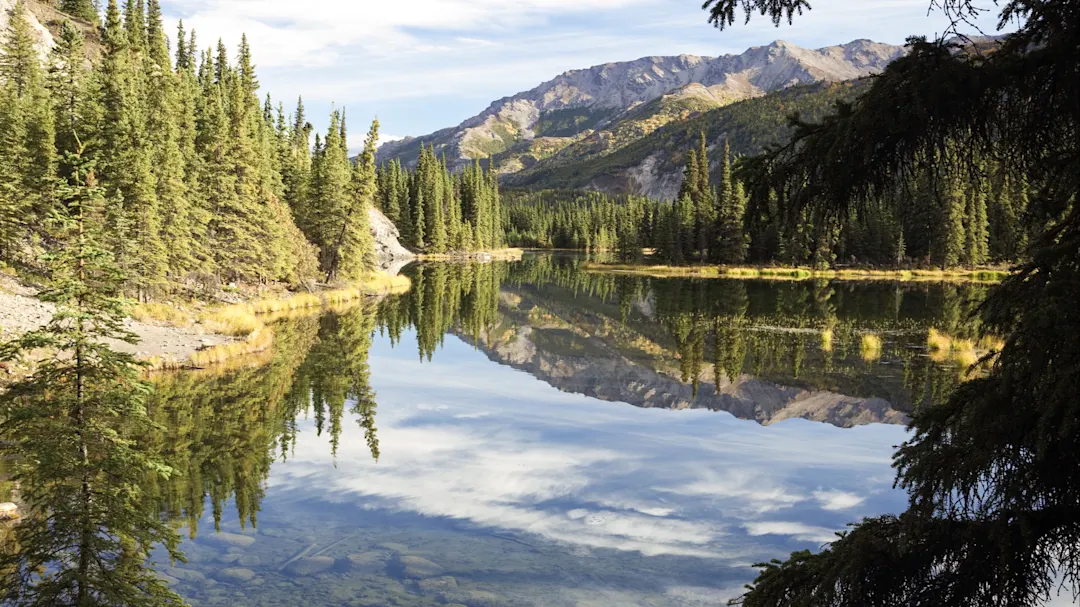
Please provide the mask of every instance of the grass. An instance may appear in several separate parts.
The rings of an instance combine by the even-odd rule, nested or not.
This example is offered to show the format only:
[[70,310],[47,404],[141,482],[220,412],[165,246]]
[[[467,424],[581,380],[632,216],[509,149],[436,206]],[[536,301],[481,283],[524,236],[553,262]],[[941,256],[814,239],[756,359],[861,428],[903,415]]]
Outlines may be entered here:
[[135,320],[142,322],[162,322],[173,326],[184,327],[191,326],[193,319],[185,310],[172,305],[159,303],[143,303],[133,307],[130,312],[130,316]]
[[[273,345],[274,333],[267,325],[283,317],[326,308],[339,308],[370,295],[401,293],[409,290],[411,283],[409,277],[374,271],[367,279],[347,288],[291,295],[287,297],[263,299],[251,302],[228,305],[203,311],[197,319],[207,330],[239,339],[228,343],[200,350],[184,361],[150,357],[147,361],[152,370],[216,367],[232,359],[266,351]],[[150,320],[165,322],[178,326],[190,326],[194,320],[182,309],[166,304],[139,304],[130,313],[134,319],[143,321]]]
[[832,352],[833,348],[834,331],[830,328],[826,328],[821,331],[821,348],[824,353]]
[[453,252],[441,253],[424,253],[417,255],[417,259],[424,261],[464,261],[477,260],[483,256],[489,256],[491,260],[500,260],[517,261],[521,259],[525,250],[518,248],[505,248],[501,249],[470,251]]
[[[977,340],[961,338],[956,338],[932,328],[928,331],[927,344],[930,350],[930,358],[939,363],[952,362],[962,367],[966,373],[970,370],[988,354],[997,353],[1004,347],[1004,341],[999,337],[991,335],[986,335]],[[987,359],[986,364],[990,364],[994,359]]]
[[235,337],[247,337],[265,326],[257,316],[251,304],[237,304],[204,312],[200,319],[208,329],[214,332]]
[[861,336],[860,352],[861,356],[864,361],[871,362],[881,359],[883,344],[882,340],[878,335],[871,333],[866,333]]
[[1007,271],[996,269],[974,269],[958,268],[945,270],[935,269],[910,269],[888,270],[866,268],[818,269],[806,267],[764,266],[720,266],[710,265],[688,266],[676,266],[656,264],[604,264],[589,262],[581,265],[586,271],[622,273],[658,277],[673,276],[787,280],[826,279],[949,282],[981,282],[986,283],[999,282],[1011,275]]

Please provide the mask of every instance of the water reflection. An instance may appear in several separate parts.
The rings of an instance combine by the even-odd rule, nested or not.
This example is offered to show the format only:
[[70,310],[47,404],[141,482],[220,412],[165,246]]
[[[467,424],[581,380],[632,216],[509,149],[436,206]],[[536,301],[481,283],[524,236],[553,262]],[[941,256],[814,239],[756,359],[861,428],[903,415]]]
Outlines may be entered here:
[[414,288],[406,295],[277,322],[275,348],[226,370],[162,375],[148,408],[155,427],[139,444],[178,473],[142,484],[147,506],[185,529],[188,563],[163,567],[160,574],[194,604],[327,605],[700,605],[721,603],[753,576],[749,564],[828,541],[848,521],[902,508],[903,498],[892,489],[891,449],[904,438],[905,414],[938,398],[959,381],[961,366],[926,349],[930,328],[959,337],[973,335],[969,312],[983,294],[981,287],[813,282],[791,283],[616,277],[579,271],[576,259],[539,256],[515,264],[429,265],[410,269]]
[[776,282],[730,280],[649,279],[578,272],[576,260],[537,255],[519,264],[468,267],[437,265],[414,269],[415,291],[381,306],[386,325],[400,328],[404,319],[417,327],[420,355],[429,360],[448,332],[465,337],[495,361],[522,369],[562,390],[649,408],[708,408],[766,424],[798,416],[845,427],[869,423],[906,423],[906,414],[947,394],[964,373],[967,365],[929,355],[926,336],[931,328],[955,336],[974,335],[970,312],[985,295],[985,287],[894,283]]

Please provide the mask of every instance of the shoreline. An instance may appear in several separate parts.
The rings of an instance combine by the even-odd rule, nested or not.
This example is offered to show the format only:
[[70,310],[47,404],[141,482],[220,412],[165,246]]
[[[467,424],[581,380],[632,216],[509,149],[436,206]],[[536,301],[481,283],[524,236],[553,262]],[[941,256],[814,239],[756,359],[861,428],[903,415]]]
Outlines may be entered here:
[[678,266],[643,264],[614,264],[587,262],[581,265],[583,270],[592,272],[643,276],[660,278],[671,277],[777,280],[793,281],[823,279],[849,281],[928,282],[958,282],[992,284],[999,283],[1010,275],[1009,271],[998,268],[971,269],[959,268],[944,270],[910,269],[885,270],[868,268],[834,269],[823,270],[804,267],[758,266],[723,266],[715,265],[693,266]]
[[476,262],[484,263],[494,261],[520,261],[524,254],[524,250],[520,248],[505,248],[501,249],[472,251],[462,251],[442,253],[420,253],[415,256],[418,261]]
[[[267,317],[286,312],[308,311],[314,312],[370,298],[406,292],[412,287],[409,277],[376,272],[370,279],[347,288],[324,290],[232,304],[214,305],[199,301],[183,304],[160,302],[133,306],[124,322],[125,328],[138,336],[139,342],[134,344],[110,339],[108,345],[118,351],[127,353],[148,364],[147,371],[198,369],[219,365],[227,361],[268,350],[273,344],[273,333],[264,323]],[[52,304],[37,299],[35,289],[9,277],[0,281],[0,341],[5,341],[44,325],[51,319],[55,309]],[[30,373],[36,363],[32,357],[14,361],[1,366],[9,377]]]

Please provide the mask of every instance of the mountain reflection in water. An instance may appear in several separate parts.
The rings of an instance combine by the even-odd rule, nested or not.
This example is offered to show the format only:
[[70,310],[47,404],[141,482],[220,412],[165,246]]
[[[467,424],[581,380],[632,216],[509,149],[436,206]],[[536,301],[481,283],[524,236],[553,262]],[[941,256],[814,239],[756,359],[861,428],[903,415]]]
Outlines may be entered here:
[[[430,265],[410,269],[414,287],[408,294],[313,316],[280,319],[273,351],[224,371],[162,376],[149,410],[160,431],[144,441],[180,473],[143,489],[164,515],[186,525],[189,563],[161,567],[162,574],[193,604],[340,605],[700,605],[721,603],[753,576],[749,564],[826,542],[849,521],[902,508],[903,496],[892,488],[891,449],[906,436],[902,424],[907,410],[930,403],[957,382],[962,369],[926,355],[926,334],[931,326],[960,336],[981,288],[932,285],[789,283],[616,277],[578,272],[575,259],[537,256],[516,264]],[[871,333],[881,341],[869,350],[862,336]]]

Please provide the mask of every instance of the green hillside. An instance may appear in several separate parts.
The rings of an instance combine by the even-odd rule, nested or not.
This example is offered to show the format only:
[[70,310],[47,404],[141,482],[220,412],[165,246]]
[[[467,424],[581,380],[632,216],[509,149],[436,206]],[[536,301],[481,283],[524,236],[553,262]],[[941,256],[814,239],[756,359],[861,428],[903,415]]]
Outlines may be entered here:
[[790,133],[788,117],[796,112],[808,120],[818,120],[830,111],[837,100],[852,100],[864,85],[862,80],[841,83],[823,83],[789,88],[757,98],[738,102],[702,113],[686,120],[672,121],[608,153],[588,145],[588,138],[533,166],[505,178],[507,185],[535,188],[578,188],[591,187],[614,193],[634,193],[627,172],[637,169],[651,156],[658,152],[654,172],[661,174],[674,174],[682,171],[685,153],[702,131],[710,142],[714,142],[726,135],[730,140],[732,152],[739,155],[758,154],[768,145],[784,141]]

